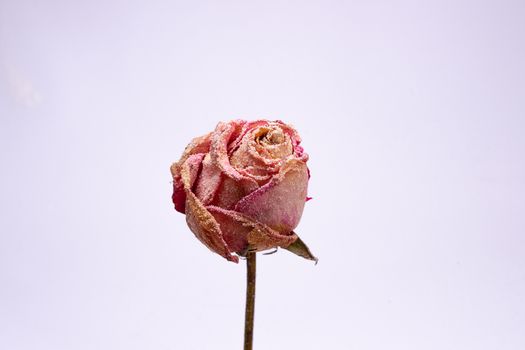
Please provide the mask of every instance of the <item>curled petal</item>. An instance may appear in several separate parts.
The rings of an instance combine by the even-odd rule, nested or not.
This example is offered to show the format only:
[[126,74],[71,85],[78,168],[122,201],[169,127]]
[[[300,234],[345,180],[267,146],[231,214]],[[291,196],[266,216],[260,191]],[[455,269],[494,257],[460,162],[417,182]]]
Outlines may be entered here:
[[172,164],[171,168],[170,168],[173,178],[177,178],[180,179],[180,173],[182,165],[184,164],[189,157],[195,154],[204,154],[208,152],[210,147],[211,141],[211,133],[198,137],[194,138],[186,147],[181,157],[178,162]]
[[240,200],[235,207],[235,211],[243,213],[257,221],[265,224],[277,231],[283,233],[291,232],[298,224],[303,211],[307,192],[308,175],[307,168],[305,163],[296,159],[290,159],[285,164],[278,175],[265,185]]
[[191,190],[194,181],[198,173],[200,162],[202,162],[203,155],[191,155],[183,165],[181,171],[181,176],[186,194],[186,220],[191,230],[200,241],[210,249],[230,261],[237,262],[239,257],[232,255],[223,237],[219,224]]
[[199,154],[195,154],[190,156],[184,163],[181,170],[181,180],[185,190],[189,190],[192,188],[197,178],[205,154],[201,153]]
[[227,176],[239,182],[248,193],[258,188],[258,183],[253,179],[239,173],[230,163],[227,152],[228,144],[233,135],[237,134],[239,131],[239,126],[235,123],[232,122],[228,123],[219,123],[213,134],[212,141],[210,147],[210,153],[212,162]]
[[271,121],[259,120],[252,122],[246,123],[239,135],[228,147],[229,162],[234,169],[240,174],[253,179],[261,186],[266,184],[272,176],[278,173],[284,162],[287,159],[292,155],[296,158],[304,162],[309,158],[303,151],[299,144],[301,140],[294,128],[279,121]]
[[238,181],[242,180],[242,176],[231,166],[228,156],[227,151],[228,144],[232,136],[236,130],[236,125],[232,123],[222,123],[222,122],[217,125],[216,129],[213,134],[212,141],[210,148],[210,154],[214,163],[228,176]]
[[239,173],[252,178],[263,184],[274,174],[277,173],[283,161],[281,158],[273,158],[269,153],[272,149],[272,147],[268,145],[262,145],[257,142],[257,132],[264,132],[269,129],[265,127],[261,127],[246,134],[242,141],[236,150],[230,157],[230,163]]
[[238,135],[234,138],[232,138],[233,141],[229,143],[228,150],[228,154],[230,155],[235,151],[236,151],[245,135],[251,130],[255,128],[268,125],[268,121],[266,120],[258,120],[254,121],[247,122],[243,125],[242,129]]
[[182,213],[185,213],[186,196],[186,192],[185,188],[191,188],[196,180],[200,166],[205,155],[204,153],[189,155],[181,165],[187,167],[187,186],[185,186],[184,181],[181,175],[180,171],[181,167],[176,163],[178,165],[172,165],[172,171],[174,182],[174,191],[172,197],[173,202],[176,210]]
[[198,198],[204,205],[208,205],[213,199],[218,189],[221,182],[221,170],[211,161],[211,157],[208,153],[204,158],[202,164],[202,168],[199,180],[196,185],[195,192]]
[[215,218],[219,224],[224,238],[231,250],[236,252],[242,255],[248,251],[260,251],[279,246],[284,248],[290,246],[298,237],[293,233],[285,235],[280,233],[261,223],[253,220],[247,216],[232,210],[227,210],[214,206],[208,206],[207,209]]
[[246,250],[248,245],[247,236],[252,229],[251,225],[243,224],[246,222],[238,213],[213,206],[208,206],[207,209],[214,217],[219,224],[224,239],[231,251],[239,253]]
[[197,154],[204,154],[209,151],[211,140],[211,133],[208,134],[194,138],[186,147],[179,161],[171,165],[170,170],[172,175],[174,191],[173,190],[172,200],[177,211],[184,213],[185,211],[185,205],[186,197],[181,177],[181,170],[182,166],[190,156]]
[[175,209],[181,213],[185,214],[185,208],[186,196],[185,191],[182,183],[179,179],[178,181],[174,180],[173,184],[173,188],[172,201],[174,203]]
[[245,190],[245,188],[237,183],[236,181],[228,177],[223,175],[223,178],[220,184],[214,199],[211,204],[223,208],[228,209],[232,209],[239,200],[246,196],[249,192]]
[[238,261],[238,256],[232,255],[222,235],[222,232],[219,225],[212,215],[205,208],[199,201],[193,193],[188,193],[186,205],[186,220],[190,229],[200,241],[210,249],[230,261],[237,263]]
[[197,137],[191,140],[191,141],[186,147],[181,158],[178,163],[182,164],[189,156],[200,153],[208,153],[210,146],[212,133],[209,133],[202,136]]
[[308,156],[304,151],[303,147],[301,145],[300,147],[301,139],[301,138],[298,132],[290,125],[283,122],[279,120],[275,121],[280,125],[285,132],[286,133],[290,136],[294,152],[295,157],[305,162],[308,160]]

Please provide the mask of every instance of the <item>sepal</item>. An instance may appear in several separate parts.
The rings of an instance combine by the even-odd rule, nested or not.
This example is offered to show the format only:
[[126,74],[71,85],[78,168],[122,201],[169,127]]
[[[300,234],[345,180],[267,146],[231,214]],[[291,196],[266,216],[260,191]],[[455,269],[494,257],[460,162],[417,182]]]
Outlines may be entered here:
[[283,248],[299,256],[309,260],[315,261],[316,265],[318,261],[318,258],[313,255],[307,245],[298,237],[293,243],[288,246]]

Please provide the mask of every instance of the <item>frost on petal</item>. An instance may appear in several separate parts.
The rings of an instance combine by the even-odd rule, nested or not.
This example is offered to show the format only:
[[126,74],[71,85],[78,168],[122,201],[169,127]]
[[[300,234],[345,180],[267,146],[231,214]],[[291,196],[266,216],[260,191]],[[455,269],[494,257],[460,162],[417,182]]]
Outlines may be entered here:
[[235,210],[245,214],[257,221],[261,222],[282,233],[287,233],[292,231],[298,224],[303,211],[307,192],[308,175],[306,165],[304,162],[294,159],[289,159],[285,164],[278,175],[265,185],[240,200],[235,207]]
[[213,199],[218,189],[221,182],[221,176],[222,172],[211,160],[210,154],[207,154],[204,159],[202,163],[202,168],[199,180],[196,185],[195,192],[198,198],[204,205],[208,205]]
[[245,251],[248,245],[247,236],[252,229],[252,225],[246,225],[242,218],[238,213],[213,206],[208,206],[207,209],[214,217],[219,224],[223,237],[231,251],[239,253]]
[[234,180],[224,175],[220,184],[215,197],[211,203],[212,205],[227,209],[232,209],[239,201],[241,199],[246,196],[249,192],[246,191],[244,187],[240,185]]
[[227,210],[213,206],[206,207],[220,225],[221,230],[224,238],[231,250],[243,255],[248,251],[261,251],[279,246],[285,248],[291,245],[298,238],[294,233],[286,234],[282,234],[259,222],[253,220],[247,216],[232,210]]
[[290,137],[293,149],[294,154],[296,158],[301,160],[305,162],[309,159],[308,154],[305,153],[303,147],[299,145],[301,142],[301,138],[297,131],[296,131],[294,127],[279,120],[274,121],[279,124],[285,133]]
[[185,189],[188,190],[192,188],[197,178],[205,154],[199,153],[201,154],[195,154],[190,156],[184,163],[181,170],[181,180]]
[[192,156],[197,154],[201,154],[203,155],[209,151],[211,140],[211,133],[194,138],[186,147],[181,157],[178,162],[172,164],[170,168],[173,180],[173,191],[172,200],[177,211],[184,213],[185,211],[185,205],[186,197],[181,177],[181,169],[184,163]]
[[190,189],[192,187],[197,178],[198,172],[205,154],[203,152],[198,154],[194,154],[185,159],[184,163],[179,166],[172,165],[172,171],[174,182],[173,181],[174,186],[172,198],[176,210],[185,214],[186,194],[184,182],[182,178],[180,169],[185,166],[187,169],[188,185]]
[[180,179],[180,172],[182,166],[190,156],[197,154],[204,154],[208,152],[210,147],[211,141],[211,133],[198,137],[194,138],[186,147],[181,157],[178,162],[172,164],[170,169],[173,177]]
[[256,180],[259,186],[263,186],[269,182],[271,178],[279,172],[285,161],[291,157],[306,161],[307,157],[294,151],[294,147],[301,141],[296,132],[293,128],[278,121],[258,121],[254,123],[247,123],[245,127],[249,126],[250,128],[241,132],[239,138],[234,141],[234,146],[228,148],[229,160],[232,167],[240,174]]
[[285,248],[292,244],[298,237],[293,233],[285,235],[278,232],[272,229],[265,225],[257,226],[248,234],[248,242],[250,250],[261,251],[269,249],[276,247],[280,247]]
[[236,145],[231,151],[230,163],[237,169],[243,169],[249,167],[254,167],[260,171],[264,170],[264,174],[271,172],[276,173],[281,164],[283,159],[287,158],[293,151],[292,142],[290,136],[284,132],[281,126],[275,122],[264,122],[260,121],[253,128],[243,134],[242,139],[235,141]]
[[238,263],[238,257],[231,254],[231,252],[223,238],[219,225],[211,214],[199,200],[191,190],[198,173],[200,162],[202,162],[203,155],[191,155],[183,165],[181,169],[181,176],[183,185],[186,192],[186,220],[191,230],[200,241],[210,249],[230,261]]
[[227,150],[228,145],[232,136],[236,131],[236,124],[230,123],[219,123],[214,131],[210,148],[210,154],[214,163],[228,176],[236,180],[241,180],[242,177],[231,165],[228,157]]
[[227,153],[228,145],[231,139],[237,135],[240,131],[240,126],[236,123],[231,122],[229,123],[219,123],[215,131],[214,131],[210,147],[210,154],[212,162],[227,176],[236,181],[243,187],[246,192],[251,192],[259,187],[258,183],[253,179],[244,175],[239,173],[231,164]]
[[192,155],[200,153],[208,153],[210,146],[212,133],[208,133],[208,134],[194,138],[186,147],[181,158],[178,163],[181,165],[188,158]]
[[238,261],[238,257],[232,254],[224,239],[219,225],[212,215],[205,208],[196,197],[193,193],[189,192],[187,197],[186,206],[186,220],[190,229],[200,241],[210,249],[230,261],[237,263]]
[[231,138],[231,141],[228,146],[228,154],[231,155],[239,146],[241,142],[247,133],[251,130],[258,127],[268,125],[269,122],[266,120],[255,120],[257,121],[253,121],[247,122],[243,125],[241,130],[236,136]]

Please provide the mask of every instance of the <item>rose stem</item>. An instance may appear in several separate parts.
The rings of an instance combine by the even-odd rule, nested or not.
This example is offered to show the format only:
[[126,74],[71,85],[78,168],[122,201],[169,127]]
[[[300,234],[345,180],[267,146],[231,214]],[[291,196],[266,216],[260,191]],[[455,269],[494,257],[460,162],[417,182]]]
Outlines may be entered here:
[[247,280],[246,299],[245,322],[244,345],[244,350],[252,350],[253,339],[254,317],[255,296],[256,278],[256,252],[249,252],[247,255]]

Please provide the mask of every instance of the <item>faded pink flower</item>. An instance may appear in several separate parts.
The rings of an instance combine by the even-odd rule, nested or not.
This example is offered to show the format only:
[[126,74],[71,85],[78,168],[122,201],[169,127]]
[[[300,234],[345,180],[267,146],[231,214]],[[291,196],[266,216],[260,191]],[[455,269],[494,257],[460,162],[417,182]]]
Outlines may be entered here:
[[292,127],[280,121],[270,121],[262,120],[252,121],[236,120],[219,123],[213,132],[192,140],[185,150],[180,160],[171,166],[174,188],[172,199],[176,210],[185,214],[188,225],[198,239],[210,249],[230,261],[238,262],[238,255],[243,256],[249,251],[260,251],[276,247],[282,247],[308,259],[317,260],[293,231],[299,223],[307,197],[307,188],[309,173],[306,163],[308,156],[300,145],[300,137]]

